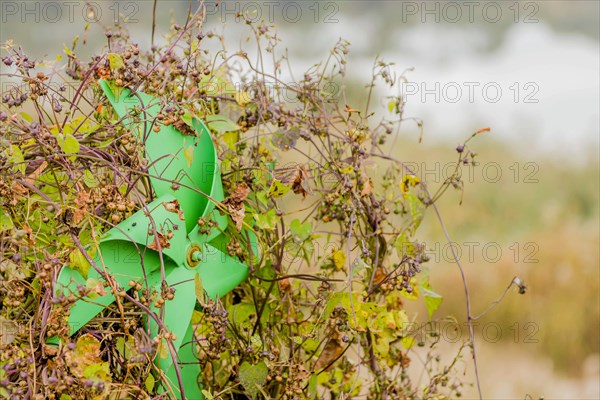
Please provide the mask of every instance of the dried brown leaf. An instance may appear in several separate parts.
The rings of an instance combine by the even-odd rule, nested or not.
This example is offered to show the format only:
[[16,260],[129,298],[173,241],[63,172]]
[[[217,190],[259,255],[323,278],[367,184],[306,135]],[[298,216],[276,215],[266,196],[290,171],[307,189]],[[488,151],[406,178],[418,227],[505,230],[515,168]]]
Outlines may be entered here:
[[360,195],[363,197],[367,196],[371,194],[373,190],[373,185],[371,180],[369,178],[363,185]]
[[33,185],[37,179],[41,176],[48,164],[46,160],[42,160],[44,161],[30,174],[28,176],[26,179],[27,182]]
[[320,370],[326,367],[329,369],[336,359],[341,356],[345,348],[340,344],[340,340],[337,338],[330,338],[318,358],[313,369],[314,370]]
[[148,246],[148,248],[153,250],[158,251],[159,246],[158,245],[160,244],[161,249],[165,249],[170,248],[170,244],[168,240],[167,236],[159,232],[156,232],[154,239]]
[[169,212],[177,213],[180,220],[184,220],[184,217],[183,212],[180,207],[178,200],[174,199],[176,200],[174,200],[170,202],[164,202],[162,203],[166,210]]
[[247,197],[250,192],[250,189],[246,183],[240,183],[236,188],[230,196],[224,200],[222,204],[226,209],[230,216],[234,222],[237,230],[241,231],[245,214],[245,207],[243,202]]
[[0,331],[0,342],[2,345],[6,345],[10,344],[14,341],[18,334],[20,330],[19,326],[13,321],[0,316],[0,327],[2,328]]
[[74,201],[74,203],[76,206],[73,212],[73,221],[76,225],[80,222],[88,211],[87,202],[90,198],[90,194],[84,191],[80,191],[77,195]]
[[289,280],[290,279],[285,278],[278,281],[279,290],[282,292],[290,292],[291,290],[291,284]]
[[379,284],[382,283],[387,276],[387,273],[383,267],[380,267],[376,269],[374,278],[374,282],[375,284]]
[[28,193],[28,189],[19,183],[15,181],[12,186],[12,190],[15,194],[20,195],[25,195]]
[[310,189],[308,183],[309,179],[310,179],[308,171],[304,164],[298,166],[290,173],[280,178],[281,182],[287,185],[291,184],[293,192],[297,194],[302,194],[304,199],[310,193]]
[[225,201],[226,203],[228,200],[236,202],[241,202],[245,201],[247,197],[250,192],[250,188],[248,186],[245,182],[241,182],[236,188],[233,192]]
[[235,224],[237,231],[241,231],[243,223],[243,220],[245,216],[245,207],[243,203],[236,208],[236,207],[229,206],[227,207],[230,215]]

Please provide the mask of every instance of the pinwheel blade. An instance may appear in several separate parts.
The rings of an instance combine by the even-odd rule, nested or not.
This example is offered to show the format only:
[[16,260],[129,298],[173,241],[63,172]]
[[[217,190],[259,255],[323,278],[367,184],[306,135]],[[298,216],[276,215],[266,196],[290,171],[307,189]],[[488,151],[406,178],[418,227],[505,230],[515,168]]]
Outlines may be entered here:
[[[193,117],[192,124],[196,135],[184,135],[173,126],[159,124],[158,114],[165,111],[166,105],[156,98],[141,92],[132,93],[129,89],[112,87],[107,80],[101,80],[100,85],[119,117],[123,119],[123,125],[132,131],[144,145],[149,164],[150,181],[157,196],[170,194],[176,197],[185,213],[187,232],[191,231],[200,217],[207,217],[215,207],[215,203],[223,200],[221,179],[216,152],[208,128],[199,120]],[[153,128],[159,126],[159,131],[155,132]],[[174,187],[173,182],[179,183]]]
[[[110,287],[102,289],[106,294],[100,295],[96,292],[102,285],[104,279],[100,273],[91,266],[85,279],[78,271],[66,267],[61,270],[55,288],[55,293],[67,296],[72,294],[76,297],[82,297],[70,307],[69,324],[71,334],[75,333],[99,313],[116,300]],[[142,262],[138,256],[137,262],[129,255],[139,252],[131,242],[117,241],[109,241],[101,245],[101,252],[93,260],[100,270],[110,274],[121,289],[126,290],[130,288],[129,281],[141,281],[145,273],[142,267]],[[143,256],[143,265],[161,265],[157,252],[147,250]],[[165,268],[173,268],[177,265],[167,257],[163,257]],[[129,262],[123,261],[130,258]]]
[[216,299],[224,296],[236,287],[247,278],[249,271],[248,266],[244,263],[217,248],[210,245],[205,245],[205,249],[203,255],[202,260],[198,268],[198,274],[202,281],[203,288],[211,299]]
[[[164,270],[178,268],[181,264],[177,262],[185,252],[187,240],[182,221],[178,219],[178,214],[169,207],[174,198],[170,196],[164,196],[147,205],[147,210],[141,210],[109,231],[99,242],[93,262],[85,277],[75,270],[68,267],[63,267],[58,277],[55,287],[56,294],[67,296],[71,294],[79,298],[88,288],[91,293],[83,296],[71,306],[69,319],[70,333],[74,333],[115,300],[111,287],[104,288],[106,295],[98,295],[96,290],[105,281],[100,271],[113,277],[120,289],[126,290],[130,288],[129,281],[143,282],[151,272],[161,268],[161,257]],[[162,255],[150,248],[162,239],[164,239]],[[166,241],[167,236],[172,236],[170,241]],[[155,230],[159,239],[153,235]],[[183,226],[176,229],[178,223]]]
[[[191,321],[196,302],[195,287],[195,271],[184,268],[175,268],[167,272],[165,279],[168,286],[163,286],[160,272],[156,271],[148,277],[148,284],[153,286],[155,293],[161,293],[161,288],[166,287],[174,289],[174,296],[172,300],[167,300],[161,308],[151,307],[153,312],[162,320],[162,326],[167,328],[169,334],[174,334],[176,338],[172,339],[173,347],[177,353],[177,360],[180,375],[184,384],[184,390],[187,398],[201,398],[197,380],[200,370],[193,339],[193,330]],[[157,355],[156,365],[166,373],[170,380],[169,386],[180,398],[179,383],[173,362],[173,358],[165,338],[161,343],[161,348]],[[151,337],[154,337],[161,332],[161,328],[154,318],[148,316],[148,322]]]

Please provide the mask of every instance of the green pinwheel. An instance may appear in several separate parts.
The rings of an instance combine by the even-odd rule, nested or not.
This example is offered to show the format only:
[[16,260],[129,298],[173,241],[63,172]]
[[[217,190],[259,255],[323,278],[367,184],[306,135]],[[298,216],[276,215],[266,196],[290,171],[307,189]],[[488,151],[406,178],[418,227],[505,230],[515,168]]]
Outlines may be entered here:
[[[229,240],[224,233],[228,220],[215,207],[224,197],[217,157],[209,130],[201,121],[193,118],[192,125],[195,135],[185,135],[171,125],[158,125],[157,117],[166,104],[159,99],[140,92],[132,92],[127,89],[115,89],[104,79],[100,85],[123,124],[144,144],[150,183],[155,196],[152,202],[110,230],[99,240],[93,261],[96,267],[90,268],[87,278],[68,266],[61,269],[55,290],[60,294],[78,293],[78,287],[85,285],[87,279],[101,279],[103,274],[110,274],[123,290],[131,289],[131,283],[138,282],[146,289],[159,294],[169,291],[173,295],[157,309],[154,304],[151,309],[161,316],[162,325],[168,329],[177,355],[178,369],[174,364],[173,357],[157,356],[156,363],[169,379],[171,388],[178,398],[202,399],[197,379],[199,371],[191,321],[196,301],[195,287],[196,275],[200,278],[204,289],[211,298],[224,296],[248,276],[248,267],[238,259],[230,256],[225,249]],[[114,294],[110,293],[96,298],[82,297],[72,305],[69,318],[70,334],[74,333],[115,300]],[[248,239],[253,255],[257,254],[256,237],[249,231],[241,233]],[[153,318],[147,318],[151,335],[156,336],[161,329]],[[178,384],[183,381],[183,394]]]

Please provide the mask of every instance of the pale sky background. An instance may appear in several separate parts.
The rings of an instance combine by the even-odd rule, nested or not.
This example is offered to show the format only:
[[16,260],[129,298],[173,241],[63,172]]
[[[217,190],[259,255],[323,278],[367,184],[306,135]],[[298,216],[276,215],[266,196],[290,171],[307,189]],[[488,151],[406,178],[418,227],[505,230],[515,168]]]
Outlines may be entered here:
[[[412,94],[407,96],[406,116],[417,117],[425,121],[425,143],[457,142],[480,127],[491,126],[497,139],[509,143],[528,157],[555,156],[575,163],[598,158],[600,109],[600,46],[598,28],[599,1],[449,2],[422,2],[400,1],[310,1],[240,2],[228,0],[221,5],[221,12],[209,2],[209,25],[216,26],[219,18],[225,21],[226,37],[232,51],[242,47],[253,53],[242,40],[248,33],[246,25],[234,17],[235,11],[257,11],[263,19],[272,18],[277,25],[283,42],[281,49],[288,47],[296,77],[314,63],[324,58],[340,36],[351,41],[348,75],[355,84],[368,82],[374,57],[381,55],[385,60],[395,62],[398,74],[408,68],[415,68],[407,76]],[[62,43],[69,44],[74,36],[83,34],[85,3],[76,1],[68,8],[65,2],[14,2],[2,0],[0,4],[0,40],[14,39],[36,58],[53,57],[61,52]],[[107,26],[127,15],[134,21],[127,23],[133,38],[143,46],[149,46],[152,1],[104,1],[100,3],[101,22]],[[183,23],[190,2],[184,1],[159,2],[157,36],[163,34],[170,20]],[[88,43],[106,43],[99,23],[91,23],[88,35]],[[406,135],[417,136],[417,129],[406,124]],[[82,55],[101,50],[98,45],[80,51]],[[386,101],[381,100],[381,110],[385,110]],[[383,96],[393,93],[379,92]]]

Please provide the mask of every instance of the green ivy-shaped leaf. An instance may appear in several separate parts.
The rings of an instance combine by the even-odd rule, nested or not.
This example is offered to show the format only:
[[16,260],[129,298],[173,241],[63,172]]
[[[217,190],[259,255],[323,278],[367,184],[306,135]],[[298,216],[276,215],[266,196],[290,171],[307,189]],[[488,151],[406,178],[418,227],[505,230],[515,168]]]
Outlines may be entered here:
[[25,174],[25,168],[26,166],[24,160],[24,156],[21,150],[18,146],[13,144],[8,150],[7,148],[9,163],[13,165],[12,169],[16,172],[20,172],[21,174]]
[[302,241],[306,240],[310,237],[313,230],[312,224],[308,221],[303,223],[298,219],[294,219],[290,224],[290,230],[293,235]]
[[1,210],[0,211],[0,232],[4,232],[3,231],[12,229],[14,225],[11,218],[10,217],[5,211]]
[[78,153],[80,149],[79,143],[75,137],[69,134],[64,135],[62,134],[57,135],[57,140],[60,147],[65,154],[74,155]]
[[247,395],[253,399],[256,399],[262,387],[265,383],[268,375],[269,369],[263,360],[256,365],[252,365],[247,362],[243,362],[239,370],[239,379],[245,390]]
[[208,127],[218,132],[223,132],[236,131],[240,129],[238,125],[226,116],[217,114],[218,115],[209,115],[205,117]]
[[125,360],[129,360],[131,357],[135,357],[139,355],[137,348],[134,337],[129,335],[126,340],[125,338],[121,336],[117,338],[115,347],[119,353]]
[[433,314],[439,307],[443,301],[443,297],[431,290],[431,288],[427,282],[426,284],[420,285],[421,290],[423,294],[427,311],[430,319],[431,319]]
[[95,177],[91,171],[86,169],[84,172],[83,177],[84,182],[86,186],[90,188],[94,188],[98,186],[98,182]]
[[272,209],[267,212],[262,214],[253,214],[256,221],[256,226],[261,229],[266,229],[270,230],[275,229],[277,222],[276,209]]

